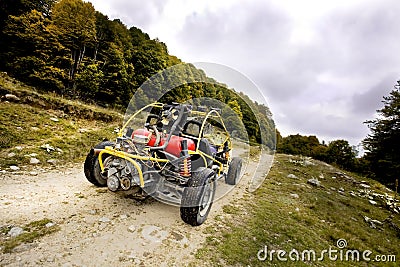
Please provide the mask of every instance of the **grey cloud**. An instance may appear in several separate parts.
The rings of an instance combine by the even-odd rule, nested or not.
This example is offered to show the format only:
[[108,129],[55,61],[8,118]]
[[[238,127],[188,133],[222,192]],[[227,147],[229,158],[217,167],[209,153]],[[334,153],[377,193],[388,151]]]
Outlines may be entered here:
[[372,119],[373,114],[374,116],[375,111],[383,107],[382,100],[383,100],[383,96],[387,96],[392,89],[395,83],[396,79],[398,79],[400,75],[395,73],[386,76],[380,81],[369,89],[367,91],[359,93],[355,93],[352,99],[352,111],[358,114],[363,114],[370,117],[367,119]]
[[269,54],[274,52],[269,48],[273,48],[277,43],[282,43],[290,29],[289,19],[284,14],[270,8],[264,3],[256,3],[250,2],[243,6],[243,4],[234,6],[214,13],[209,11],[202,15],[195,14],[188,17],[182,30],[177,37],[180,42],[185,46],[189,47],[193,53],[204,55],[223,55],[226,61],[233,57],[236,62],[241,62],[244,64],[254,65],[260,62],[260,59],[265,59]]
[[299,108],[294,111],[293,108],[282,108],[287,115],[284,119],[281,119],[281,124],[285,125],[285,128],[289,127],[301,133],[311,135],[317,135],[317,137],[322,137],[327,139],[325,141],[340,139],[348,139],[352,144],[356,144],[366,136],[368,132],[368,127],[362,123],[366,120],[359,116],[351,116],[329,115],[323,116],[312,110]]
[[[355,74],[360,75],[373,75],[380,71],[380,67],[385,69],[390,66],[399,66],[400,55],[396,51],[398,47],[400,32],[398,25],[398,15],[400,12],[400,6],[397,1],[389,0],[383,0],[360,6],[356,9],[337,10],[333,13],[322,20],[319,25],[319,40],[318,49],[326,68],[334,68],[338,74],[343,75]],[[327,53],[322,53],[321,49],[325,49]],[[329,63],[333,64],[331,67]]]
[[162,0],[131,1],[121,0],[113,0],[112,8],[110,16],[113,18],[117,18],[122,19],[124,23],[128,25],[128,27],[135,26],[140,28],[145,29],[155,21],[159,17],[163,10],[167,2]]

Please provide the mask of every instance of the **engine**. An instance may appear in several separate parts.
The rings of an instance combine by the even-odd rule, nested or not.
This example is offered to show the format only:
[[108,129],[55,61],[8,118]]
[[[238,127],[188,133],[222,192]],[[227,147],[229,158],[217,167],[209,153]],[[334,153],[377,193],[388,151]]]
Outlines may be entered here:
[[[110,190],[114,192],[120,190],[118,189],[128,190],[135,186],[140,184],[139,174],[137,168],[130,162],[122,158],[116,157],[108,157],[105,162],[105,166],[107,169],[107,185]],[[140,162],[136,162],[139,166],[141,168]]]

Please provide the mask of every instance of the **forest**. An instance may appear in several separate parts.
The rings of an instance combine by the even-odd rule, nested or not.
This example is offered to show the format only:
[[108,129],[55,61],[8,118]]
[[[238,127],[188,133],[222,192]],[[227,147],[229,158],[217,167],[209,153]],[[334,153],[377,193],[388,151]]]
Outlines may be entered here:
[[[168,53],[167,45],[156,38],[152,39],[140,29],[133,26],[129,28],[118,19],[111,20],[105,15],[95,10],[91,3],[80,0],[43,0],[39,1],[25,0],[2,0],[0,14],[0,70],[6,72],[11,76],[34,87],[39,91],[55,93],[67,98],[76,99],[91,103],[124,111],[130,105],[138,106],[142,103],[154,101],[155,90],[160,91],[171,82],[182,85],[176,88],[163,97],[161,101],[186,101],[193,98],[210,98],[226,104],[237,114],[236,119],[228,114],[228,124],[234,128],[239,120],[243,121],[246,130],[236,133],[237,137],[256,143],[266,144],[270,149],[275,149],[275,127],[271,113],[267,106],[252,101],[248,96],[210,78],[203,71],[183,62],[175,56]],[[146,88],[140,86],[151,77],[164,69],[183,63],[183,68],[176,68],[172,78],[167,78],[158,84]]]

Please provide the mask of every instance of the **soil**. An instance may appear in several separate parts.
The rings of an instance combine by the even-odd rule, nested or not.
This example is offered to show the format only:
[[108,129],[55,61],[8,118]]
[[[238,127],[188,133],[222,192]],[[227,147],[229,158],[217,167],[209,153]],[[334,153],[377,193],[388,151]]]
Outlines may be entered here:
[[125,195],[111,192],[106,188],[98,188],[87,181],[83,173],[83,163],[63,170],[61,167],[43,172],[39,172],[37,176],[26,174],[17,175],[10,173],[0,174],[0,226],[9,225],[20,226],[36,220],[47,218],[60,227],[59,231],[40,238],[31,243],[23,244],[15,248],[12,253],[0,253],[0,266],[151,266],[186,266],[195,260],[195,252],[206,240],[208,227],[224,227],[216,216],[223,213],[222,206],[239,202],[244,194],[254,191],[257,186],[252,181],[262,182],[272,163],[272,156],[263,154],[260,161],[247,157],[245,145],[235,151],[246,161],[242,170],[242,178],[237,186],[226,185],[223,180],[218,181],[216,200],[205,223],[197,227],[193,227],[184,223],[180,218],[179,207],[166,204],[150,198],[141,201],[130,198]]

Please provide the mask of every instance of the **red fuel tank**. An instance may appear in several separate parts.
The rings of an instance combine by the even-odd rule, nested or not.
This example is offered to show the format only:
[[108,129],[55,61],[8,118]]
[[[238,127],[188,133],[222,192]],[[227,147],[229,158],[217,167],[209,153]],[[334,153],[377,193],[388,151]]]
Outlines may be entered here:
[[[195,151],[196,147],[195,142],[191,139],[186,138],[177,136],[176,135],[172,135],[170,140],[166,148],[165,147],[165,151],[175,156],[179,157],[182,150],[181,145],[181,141],[185,139],[187,142],[188,146],[188,150]],[[133,132],[132,137],[135,141],[135,135],[138,137],[146,136],[146,137],[150,136],[150,138],[148,142],[147,143],[148,146],[154,147],[155,145],[156,140],[156,136],[146,129],[138,129]],[[165,136],[163,139],[162,137],[158,146],[162,146],[165,142],[167,138]]]
[[[180,152],[182,151],[181,145],[181,141],[185,139],[186,141],[187,139],[188,149],[188,150],[193,151],[195,151],[195,143],[194,141],[190,139],[177,136],[173,135],[170,140],[165,150],[165,151],[178,157],[180,156]],[[162,138],[160,142],[160,145],[163,145],[166,139],[167,138]]]

